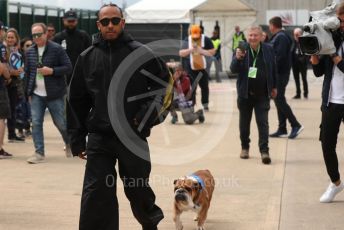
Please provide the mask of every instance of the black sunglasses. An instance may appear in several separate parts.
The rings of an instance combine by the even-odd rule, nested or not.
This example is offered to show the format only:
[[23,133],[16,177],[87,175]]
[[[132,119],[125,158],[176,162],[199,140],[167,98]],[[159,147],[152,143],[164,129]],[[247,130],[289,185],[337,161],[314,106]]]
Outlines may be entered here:
[[38,38],[39,38],[45,33],[34,33],[33,35],[32,33],[32,38],[35,38],[33,39]]
[[102,26],[108,26],[110,22],[110,20],[113,25],[117,25],[121,22],[122,18],[116,17],[112,17],[114,18],[104,18],[100,20],[99,21]]

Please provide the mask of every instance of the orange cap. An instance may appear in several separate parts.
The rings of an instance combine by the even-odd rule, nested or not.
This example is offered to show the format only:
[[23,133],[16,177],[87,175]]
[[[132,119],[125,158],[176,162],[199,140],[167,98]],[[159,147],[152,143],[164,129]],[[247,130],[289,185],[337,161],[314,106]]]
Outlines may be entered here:
[[191,31],[191,37],[195,39],[200,38],[201,34],[201,29],[199,25],[192,25],[191,28],[190,33]]

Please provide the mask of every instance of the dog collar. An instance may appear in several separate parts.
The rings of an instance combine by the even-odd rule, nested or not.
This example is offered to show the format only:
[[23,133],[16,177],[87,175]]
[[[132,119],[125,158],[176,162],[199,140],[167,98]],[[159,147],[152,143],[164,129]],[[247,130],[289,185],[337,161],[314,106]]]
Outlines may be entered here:
[[198,176],[194,174],[192,174],[191,177],[195,179],[201,186],[201,191],[204,187],[205,189],[205,184],[203,180]]

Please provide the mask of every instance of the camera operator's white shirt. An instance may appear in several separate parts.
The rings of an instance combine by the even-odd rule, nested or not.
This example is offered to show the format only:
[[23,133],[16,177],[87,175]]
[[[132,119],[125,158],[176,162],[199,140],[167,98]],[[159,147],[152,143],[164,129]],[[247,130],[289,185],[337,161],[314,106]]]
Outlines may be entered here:
[[[336,66],[338,65],[334,65],[333,73],[333,77],[331,83],[330,98],[329,102],[337,104],[344,104],[344,73]],[[343,57],[342,50],[343,52],[344,47],[344,43],[342,43],[342,48],[339,49],[338,55]]]

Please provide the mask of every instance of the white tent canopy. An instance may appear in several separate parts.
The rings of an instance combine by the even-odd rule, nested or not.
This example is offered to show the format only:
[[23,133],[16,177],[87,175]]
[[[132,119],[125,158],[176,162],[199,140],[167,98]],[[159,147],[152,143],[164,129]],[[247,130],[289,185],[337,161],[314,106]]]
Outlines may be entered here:
[[239,0],[174,0],[170,1],[164,0],[142,0],[137,3],[132,5],[126,9],[126,21],[130,23],[190,23],[192,19],[192,11],[203,12],[226,12],[231,11],[235,12],[242,11],[253,11],[250,7]]
[[198,6],[194,8],[194,10],[199,11],[214,11],[218,12],[231,11],[250,11],[253,9],[248,5],[239,0],[207,0]]
[[126,9],[126,21],[130,23],[190,23],[190,10],[198,6],[207,0],[175,0],[171,1],[161,0],[142,0]]

